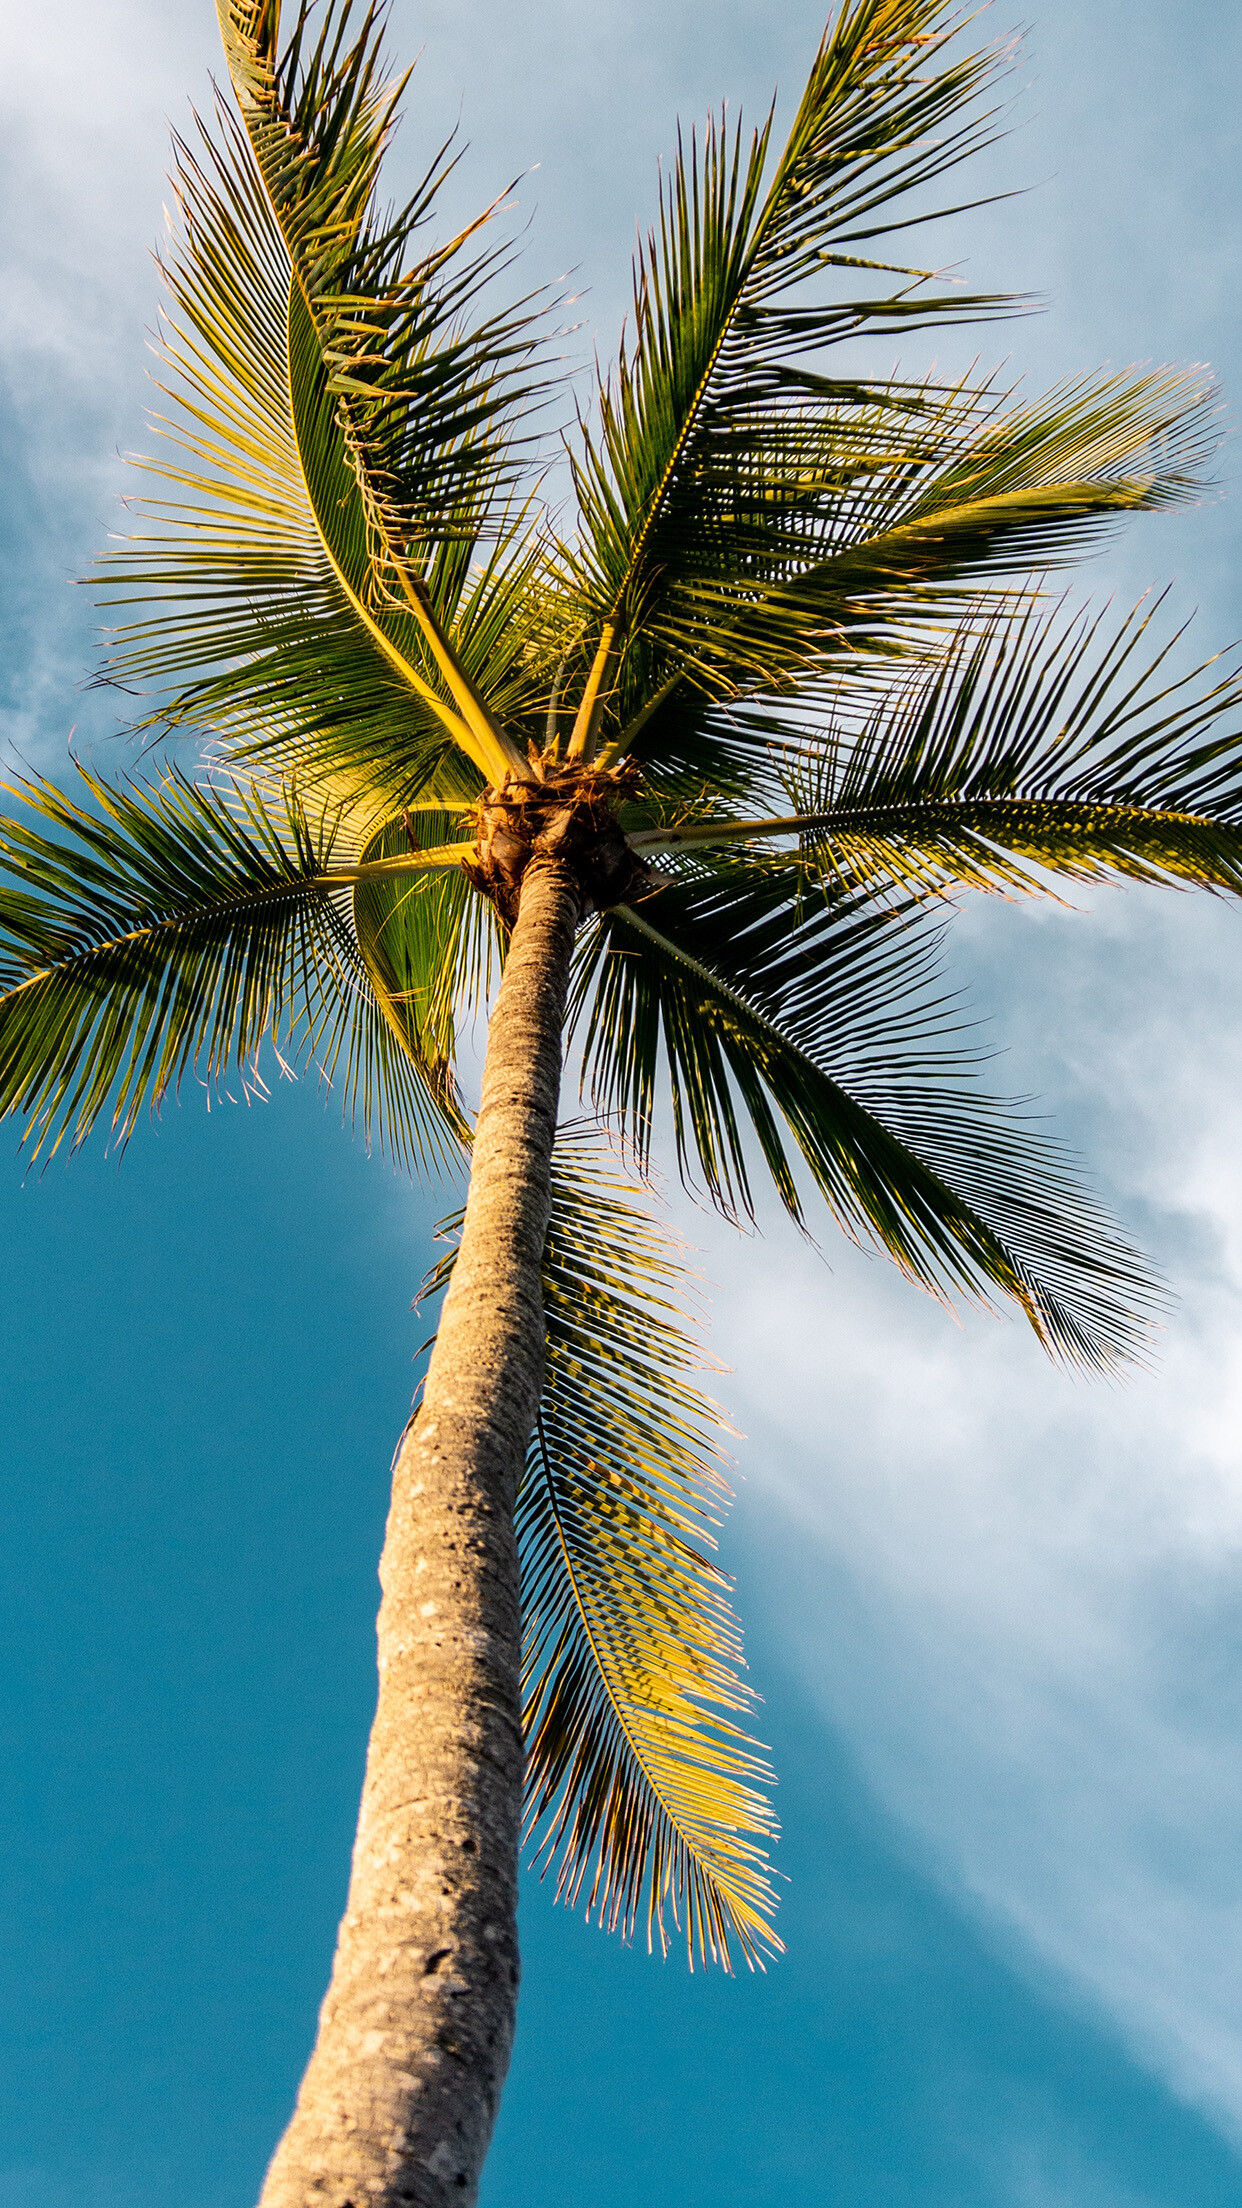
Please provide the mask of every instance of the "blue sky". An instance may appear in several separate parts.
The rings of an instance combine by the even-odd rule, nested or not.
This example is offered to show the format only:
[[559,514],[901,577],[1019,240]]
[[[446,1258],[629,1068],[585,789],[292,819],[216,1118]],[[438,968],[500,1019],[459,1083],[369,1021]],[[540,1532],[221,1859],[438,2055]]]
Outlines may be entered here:
[[[1076,913],[988,905],[962,916],[953,967],[992,1022],[1008,1088],[1041,1096],[1180,1291],[1158,1376],[1117,1391],[1058,1378],[1014,1326],[953,1325],[877,1265],[833,1246],[830,1267],[776,1227],[741,1245],[678,1197],[673,1214],[703,1255],[744,1477],[726,1542],[781,1781],[787,1957],[763,1979],[705,1980],[604,1939],[527,1888],[523,2025],[484,2197],[486,2208],[763,2208],[778,2200],[882,2208],[1210,2208],[1242,2198],[1242,1403],[1242,1031],[1236,914],[1202,902],[1125,894]],[[410,1398],[420,1328],[408,1309],[442,1197],[413,1194],[342,1133],[334,1104],[282,1085],[268,1105],[213,1108],[193,1089],[117,1163],[96,1149],[27,1181],[10,1137],[0,1178],[6,1259],[1,1361],[0,2208],[248,2208],[308,2047],[341,1902],[373,1682],[374,1579],[390,1450]],[[0,0],[4,175],[0,731],[10,754],[55,767],[71,726],[107,761],[109,710],[79,689],[91,652],[87,597],[66,587],[115,525],[120,449],[139,447],[167,128],[218,65],[208,0]],[[1237,79],[1242,33],[1230,9],[1047,3],[1032,18],[1015,134],[987,163],[987,182],[1039,188],[965,223],[942,257],[970,256],[970,282],[1051,292],[1047,316],[984,338],[1039,383],[1107,361],[1211,359],[1236,405],[1242,377]],[[615,335],[630,237],[677,114],[794,91],[820,26],[808,4],[500,6],[395,3],[397,45],[422,54],[407,128],[408,156],[462,109],[473,197],[523,170],[533,276],[579,270],[583,345]],[[1205,653],[1242,632],[1233,454],[1215,504],[1135,530],[1082,580],[1127,598],[1168,577]]]

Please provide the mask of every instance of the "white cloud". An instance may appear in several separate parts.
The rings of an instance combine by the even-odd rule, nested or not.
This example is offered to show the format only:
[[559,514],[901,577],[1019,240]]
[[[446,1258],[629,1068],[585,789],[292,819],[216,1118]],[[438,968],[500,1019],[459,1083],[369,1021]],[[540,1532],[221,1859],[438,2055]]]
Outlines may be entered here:
[[1160,1372],[1117,1389],[1057,1375],[1017,1326],[972,1319],[961,1332],[883,1266],[832,1244],[833,1273],[778,1230],[737,1259],[714,1230],[708,1267],[720,1281],[714,1344],[737,1369],[725,1395],[749,1438],[741,1453],[751,1499],[781,1512],[779,1617],[808,1681],[879,1795],[919,1837],[949,1888],[979,1904],[1012,1942],[1110,2015],[1140,2055],[1242,2139],[1242,1169],[1242,1004],[1236,978],[1240,922],[1232,911],[1135,895],[1106,899],[1089,918],[1002,907],[971,915],[963,944],[993,1001],[1003,985],[1013,1087],[1051,1090],[1063,1125],[1104,1165],[1118,1204],[1154,1248],[1184,1299],[1167,1328]]
[[140,442],[147,330],[155,318],[156,285],[148,251],[160,232],[169,114],[185,120],[187,87],[200,93],[215,31],[208,9],[170,9],[137,0],[48,0],[39,10],[7,8],[0,99],[0,185],[8,214],[0,235],[0,280],[6,305],[0,345],[4,522],[0,551],[6,640],[0,737],[41,767],[60,757],[73,720],[108,728],[111,711],[93,712],[74,693],[90,667],[94,618],[85,592],[68,589],[68,577],[84,572],[115,522],[123,471],[117,449]]

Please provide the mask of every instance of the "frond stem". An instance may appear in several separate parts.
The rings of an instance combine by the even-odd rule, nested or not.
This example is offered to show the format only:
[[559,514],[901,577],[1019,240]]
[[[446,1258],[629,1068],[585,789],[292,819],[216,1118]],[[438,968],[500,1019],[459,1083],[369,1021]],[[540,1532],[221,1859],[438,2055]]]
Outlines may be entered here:
[[529,764],[505,734],[457,658],[437,618],[426,585],[419,576],[410,576],[404,559],[393,557],[402,592],[416,617],[455,702],[476,741],[479,750],[473,754],[490,781],[499,786],[510,772],[526,777]]
[[592,760],[620,646],[620,624],[615,617],[603,623],[599,643],[576,716],[568,748],[569,758]]
[[1083,816],[1218,829],[1232,824],[1212,820],[1209,816],[1149,806],[1062,797],[999,798],[982,797],[977,799],[933,799],[910,803],[839,809],[807,814],[746,821],[718,820],[631,832],[627,840],[632,851],[647,854],[803,833],[810,830],[853,829],[902,824],[937,815],[951,819],[962,814],[1020,816],[1055,808],[1074,811]]
[[378,880],[426,869],[439,869],[457,866],[477,855],[476,844],[460,842],[400,854],[382,859],[362,862],[353,867],[332,870],[308,879],[307,886],[313,889],[325,889],[352,885],[370,880]]

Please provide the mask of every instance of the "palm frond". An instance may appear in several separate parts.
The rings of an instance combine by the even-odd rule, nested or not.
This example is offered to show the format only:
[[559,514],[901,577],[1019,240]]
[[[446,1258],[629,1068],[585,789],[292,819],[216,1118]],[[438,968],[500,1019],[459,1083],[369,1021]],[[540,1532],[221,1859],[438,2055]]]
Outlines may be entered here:
[[[886,330],[916,319],[925,323],[1013,304],[944,293],[912,305],[895,286],[881,302],[847,297],[806,305],[798,287],[826,270],[867,267],[841,248],[862,242],[859,217],[930,182],[988,140],[991,118],[983,117],[936,141],[937,127],[967,110],[996,71],[994,52],[960,56],[928,75],[956,29],[944,0],[858,0],[826,30],[786,146],[764,192],[773,116],[749,138],[709,120],[702,142],[683,143],[660,195],[658,219],[635,260],[632,350],[622,350],[613,382],[600,390],[600,439],[584,438],[578,481],[587,535],[584,554],[614,618],[643,591],[644,568],[658,566],[662,536],[686,510],[700,466],[740,440],[744,451],[774,414],[782,425],[801,394],[856,396],[857,379],[835,386],[795,365],[805,355],[874,324]],[[922,270],[895,271],[917,285]]]
[[979,1093],[960,1009],[936,989],[936,939],[915,909],[830,892],[795,860],[763,864],[705,863],[642,902],[606,913],[582,954],[575,1010],[585,1025],[585,1063],[595,1102],[642,1148],[648,1143],[661,1070],[669,1082],[681,1169],[727,1211],[752,1209],[746,1149],[753,1140],[791,1217],[805,1223],[796,1169],[799,1153],[836,1221],[852,1238],[885,1251],[911,1279],[945,1301],[1014,1299],[1050,1352],[1104,1370],[1144,1354],[1159,1293],[1146,1266],[1071,1173],[1063,1155],[1001,1101]]
[[1084,881],[1126,879],[1237,892],[1242,886],[1242,669],[1219,657],[1178,674],[1168,664],[1184,630],[1150,649],[1149,632],[1157,609],[1141,601],[1109,635],[1103,613],[1048,611],[1035,599],[960,630],[937,657],[871,686],[876,700],[862,715],[815,718],[813,697],[801,726],[760,711],[749,722],[753,755],[797,809],[763,819],[732,819],[721,805],[670,809],[664,822],[631,832],[639,852],[696,850],[798,837],[802,858],[836,883],[910,892],[975,890],[1050,891],[1052,876]]
[[[663,773],[695,752],[710,759],[717,704],[883,688],[886,660],[937,656],[944,625],[976,619],[983,588],[1012,605],[1017,579],[1078,560],[1118,516],[1175,504],[1195,494],[1213,439],[1214,390],[1204,378],[1161,371],[1149,376],[1105,378],[1062,387],[1038,402],[1010,404],[1008,393],[923,391],[921,413],[895,432],[890,408],[819,423],[819,456],[796,471],[788,467],[784,434],[749,467],[704,468],[697,486],[698,522],[661,569],[660,587],[643,610],[641,637],[616,683],[609,760],[628,752]],[[662,711],[649,710],[662,681],[667,695]]]
[[235,1071],[244,1085],[264,1085],[256,1061],[266,1039],[284,1066],[312,1060],[381,1147],[411,1167],[441,1168],[458,1156],[464,1129],[433,1059],[419,1058],[407,1037],[398,1048],[349,922],[348,894],[323,884],[332,860],[332,821],[310,818],[291,794],[280,818],[253,791],[197,786],[173,768],[157,782],[110,785],[81,767],[82,803],[43,780],[24,780],[11,790],[26,814],[0,822],[0,1110],[26,1119],[38,1154],[69,1136],[76,1147],[108,1108],[113,1134],[126,1141],[144,1104],[156,1108],[187,1073],[216,1084]]
[[706,702],[841,676],[863,648],[896,649],[922,621],[951,619],[980,582],[1075,558],[1118,514],[1175,503],[1195,488],[1212,441],[1212,395],[1203,378],[1162,372],[1066,385],[1030,404],[995,389],[829,377],[806,362],[845,336],[994,311],[1008,302],[937,294],[896,290],[883,299],[808,300],[807,282],[860,264],[852,252],[882,211],[974,151],[992,125],[972,110],[1000,57],[953,48],[958,22],[942,0],[855,0],[826,33],[788,144],[763,190],[771,120],[748,144],[711,125],[702,145],[683,146],[661,199],[659,224],[636,263],[633,341],[600,396],[599,432],[584,430],[575,470],[584,537],[566,565],[584,608],[580,703],[570,749],[663,758],[701,726]]
[[[780,1944],[769,1921],[775,1904],[762,1849],[776,1827],[760,1788],[772,1779],[761,1752],[735,1721],[755,1700],[737,1673],[742,1648],[724,1576],[709,1556],[727,1491],[719,1469],[720,1413],[688,1377],[704,1360],[682,1314],[685,1286],[675,1244],[638,1203],[642,1193],[589,1130],[562,1129],[554,1157],[552,1221],[542,1274],[548,1344],[545,1389],[517,1506],[523,1581],[527,1831],[545,1868],[556,1865],[557,1896],[627,1936],[645,1919],[648,1941],[668,1947],[668,1915],[682,1929],[689,1957],[729,1964],[734,1943],[752,1966]],[[452,1269],[450,1252],[426,1285],[438,1290]]]
[[[478,1010],[486,1002],[500,947],[495,907],[475,894],[463,872],[439,870],[360,880],[353,892],[353,922],[368,978],[380,1008],[401,1045],[461,1122],[456,1088],[457,1018],[463,1006]],[[424,808],[413,818],[386,824],[364,847],[361,864],[451,842],[453,823],[449,815]]]
[[955,639],[941,661],[906,682],[848,738],[818,742],[790,786],[818,821],[804,843],[820,862],[893,880],[1009,890],[1045,887],[1047,874],[1086,882],[1117,878],[1237,891],[1242,887],[1242,669],[1219,657],[1180,673],[1170,665],[1183,631],[1150,646],[1155,608],[1142,601],[1108,634],[1103,614],[1066,617],[1033,604]]
[[[380,166],[407,78],[388,79],[382,47],[384,9],[367,0],[329,0],[329,6],[301,5],[282,53],[279,8],[249,0],[217,0],[225,49],[241,115],[298,284],[313,322],[373,520],[399,559],[418,563],[439,546],[475,542],[529,460],[532,406],[543,389],[532,366],[539,318],[530,299],[489,314],[482,301],[494,276],[511,265],[512,247],[477,243],[494,209],[408,266],[411,242],[430,220],[442,184],[455,163],[450,142],[438,152],[409,201],[382,216],[376,203]],[[437,580],[450,594],[463,569],[450,560]]]
[[365,0],[331,0],[322,11],[303,0],[283,55],[279,46],[279,10],[244,0],[218,0],[226,50],[242,119],[291,263],[292,281],[304,305],[323,382],[356,482],[367,529],[368,579],[375,602],[413,615],[422,643],[470,731],[472,755],[494,777],[523,763],[443,626],[453,616],[479,540],[507,532],[509,500],[538,443],[532,426],[548,384],[535,362],[545,302],[528,297],[495,313],[483,304],[492,280],[511,266],[511,247],[476,245],[496,205],[455,237],[406,266],[412,238],[429,219],[452,162],[450,141],[436,156],[413,197],[393,215],[378,217],[376,198],[380,162],[404,82],[386,82],[382,48],[383,9]]
[[[537,341],[529,307],[469,324],[469,309],[498,267],[459,239],[403,270],[412,235],[429,216],[447,168],[439,158],[411,202],[389,221],[375,215],[375,181],[397,91],[381,84],[378,11],[331,8],[313,46],[304,9],[283,58],[277,56],[278,9],[223,8],[245,126],[218,100],[215,137],[174,145],[178,226],[164,273],[174,306],[164,345],[170,457],[147,464],[153,532],[137,534],[112,555],[110,606],[128,609],[111,653],[109,680],[162,693],[162,717],[218,733],[231,751],[357,773],[368,760],[397,804],[449,773],[474,788],[520,760],[478,686],[483,663],[507,705],[505,669],[479,650],[488,596],[504,599],[516,656],[514,564],[528,605],[535,587],[526,508],[511,501],[518,464],[512,419],[540,395],[521,367]],[[473,549],[486,537],[484,567],[472,573]]]

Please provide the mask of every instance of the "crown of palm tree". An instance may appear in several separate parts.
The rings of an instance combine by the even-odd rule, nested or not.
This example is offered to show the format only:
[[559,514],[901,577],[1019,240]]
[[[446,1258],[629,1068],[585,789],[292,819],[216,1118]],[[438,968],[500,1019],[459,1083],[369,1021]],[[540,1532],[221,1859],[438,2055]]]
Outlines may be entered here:
[[[382,210],[378,174],[404,84],[384,72],[381,9],[358,0],[300,7],[282,44],[279,0],[218,0],[233,95],[176,155],[162,458],[148,463],[147,521],[111,555],[112,681],[151,692],[150,723],[210,738],[211,763],[111,785],[83,770],[77,798],[29,780],[3,833],[0,1107],[28,1118],[38,1147],[83,1139],[102,1111],[121,1135],[189,1069],[251,1071],[263,1040],[329,1074],[387,1150],[420,1171],[461,1159],[471,1136],[456,1077],[457,1033],[505,957],[507,894],[549,833],[596,838],[596,910],[580,935],[572,1003],[589,1099],[644,1166],[665,1095],[682,1172],[729,1213],[747,1215],[760,1167],[800,1225],[814,1190],[842,1227],[938,1296],[1016,1301],[1051,1352],[1099,1368],[1141,1354],[1158,1289],[1053,1147],[977,1085],[977,1060],[937,979],[937,939],[955,890],[1050,894],[1059,878],[1242,887],[1242,689],[1216,666],[1176,676],[1144,606],[1119,622],[1070,616],[1033,581],[1080,555],[1120,518],[1192,497],[1213,441],[1211,386],[1171,371],[1081,379],[1034,400],[992,382],[865,375],[855,341],[1014,311],[878,257],[895,231],[932,218],[925,191],[990,140],[1002,50],[964,52],[947,0],[849,0],[821,43],[787,143],[715,120],[679,146],[635,261],[632,318],[615,363],[565,435],[574,521],[568,528],[540,492],[562,385],[551,352],[556,301],[505,296],[511,249],[491,242],[500,202],[447,244],[425,242],[455,156],[446,145],[404,207]],[[582,1133],[563,1139],[546,1269],[550,1375],[519,1506],[526,1573],[528,1814],[562,1891],[626,1928],[681,1913],[692,1952],[757,1959],[771,1931],[762,1754],[734,1721],[749,1705],[725,1583],[709,1556],[718,1415],[687,1377],[699,1353],[678,1320],[677,1255]]]

